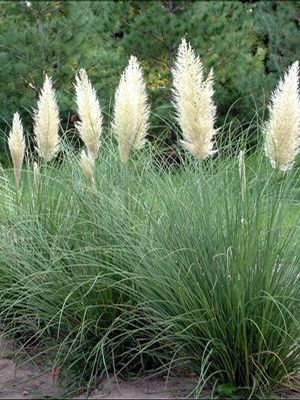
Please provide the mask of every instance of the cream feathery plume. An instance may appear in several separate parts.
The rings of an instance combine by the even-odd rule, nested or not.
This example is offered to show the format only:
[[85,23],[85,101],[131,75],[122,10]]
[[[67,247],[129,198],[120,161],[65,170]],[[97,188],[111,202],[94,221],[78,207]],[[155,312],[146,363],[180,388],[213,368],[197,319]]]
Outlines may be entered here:
[[100,143],[100,139],[102,132],[102,123],[103,119],[98,99],[94,88],[91,83],[85,70],[81,69],[75,79],[75,85],[76,99],[78,112],[81,122],[77,122],[76,125],[78,132],[86,147],[89,156],[94,160],[97,158]]
[[33,165],[33,179],[35,190],[39,190],[38,189],[40,181],[40,171],[39,166],[37,162],[34,162]]
[[8,144],[13,163],[14,168],[14,172],[16,183],[17,188],[19,188],[19,183],[21,174],[21,170],[24,158],[25,150],[25,141],[23,131],[23,127],[22,122],[20,116],[18,112],[14,113],[12,127],[8,139]]
[[142,148],[146,141],[146,137],[149,124],[150,108],[148,102],[148,98],[141,68],[136,57],[131,56],[128,65],[122,75],[117,89],[115,95],[115,101],[113,121],[112,126],[118,141],[120,157],[124,163],[128,160],[131,149],[138,149]]
[[292,167],[295,158],[299,150],[300,144],[300,98],[298,86],[299,86],[299,62],[295,61],[288,69],[284,76],[280,81],[276,89],[272,94],[271,101],[269,108],[270,117],[264,128],[265,140],[265,151],[267,156],[270,160],[272,166],[278,168],[283,171],[286,171]]
[[46,75],[43,86],[41,90],[38,102],[38,106],[34,114],[34,133],[37,146],[37,150],[41,158],[42,158],[47,162],[52,160],[55,156],[59,147],[59,111],[54,90],[53,87],[51,78]]
[[214,93],[213,88],[213,71],[211,70],[206,79],[204,79],[203,66],[199,57],[194,52],[190,44],[183,38],[178,50],[177,56],[174,67],[172,70],[173,78],[173,87],[174,103],[176,110],[178,122],[182,131],[183,137],[181,144],[194,155],[204,159],[215,152],[213,149],[213,138],[217,131],[214,126],[216,115],[216,108],[212,98]]
[[80,165],[83,172],[91,189],[93,189],[95,186],[94,175],[94,160],[89,156],[91,155],[87,154],[85,150],[82,150],[81,155]]

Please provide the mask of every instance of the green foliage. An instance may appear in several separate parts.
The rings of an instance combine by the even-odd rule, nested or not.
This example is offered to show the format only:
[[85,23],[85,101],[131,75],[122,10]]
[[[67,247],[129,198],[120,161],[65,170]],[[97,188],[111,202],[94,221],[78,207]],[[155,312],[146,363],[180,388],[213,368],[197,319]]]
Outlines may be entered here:
[[[120,45],[126,52],[128,56],[133,53],[143,60],[154,107],[157,112],[164,114],[164,104],[170,101],[170,71],[178,45],[182,37],[186,36],[201,56],[207,71],[214,67],[216,86],[216,100],[220,117],[218,123],[222,122],[232,104],[236,103],[230,112],[230,117],[238,116],[241,121],[250,121],[254,109],[259,109],[269,97],[270,92],[283,69],[296,58],[294,51],[296,43],[300,40],[298,15],[299,3],[267,2],[249,3],[231,2],[151,1],[131,1],[121,5],[112,3],[111,7],[119,23],[119,31],[123,36],[119,41]],[[272,57],[276,67],[270,70],[269,64]]]
[[[61,109],[62,125],[69,128],[68,117],[75,112],[72,80],[80,67],[85,67],[99,94],[107,117],[111,111],[111,100],[121,72],[132,52],[142,60],[154,109],[151,135],[176,140],[177,128],[168,118],[173,111],[170,106],[170,71],[179,41],[185,34],[200,54],[207,70],[214,66],[216,81],[216,99],[221,121],[228,116],[248,125],[245,131],[236,124],[223,125],[220,136],[228,145],[210,160],[199,163],[175,148],[181,168],[164,166],[152,160],[159,157],[149,142],[144,153],[136,154],[125,167],[121,165],[114,145],[104,141],[96,168],[96,192],[89,191],[79,166],[77,156],[66,151],[60,162],[41,166],[41,180],[38,188],[34,186],[30,161],[24,171],[20,193],[15,191],[12,171],[0,170],[0,323],[12,336],[19,337],[24,344],[35,342],[54,356],[54,367],[60,366],[63,375],[74,374],[76,384],[92,386],[100,375],[108,371],[120,374],[170,367],[183,363],[199,375],[199,383],[194,392],[198,397],[207,384],[216,389],[220,396],[238,397],[264,396],[299,371],[299,264],[299,168],[284,174],[272,169],[257,150],[246,158],[246,180],[241,182],[236,149],[247,147],[253,133],[260,139],[264,102],[283,68],[295,59],[294,47],[299,38],[298,3],[270,2],[255,3],[174,1],[82,2],[2,2],[0,14],[0,60],[3,66],[0,73],[0,104],[3,121],[10,121],[15,110],[21,111],[30,138],[32,130],[30,116],[45,72],[53,76]],[[8,127],[3,124],[3,137]],[[63,141],[71,133],[67,129]],[[253,114],[259,123],[251,121]],[[288,32],[282,27],[288,23]]]
[[[13,177],[1,170],[0,196],[2,207],[0,217],[0,323],[12,335],[19,337],[25,343],[39,343],[40,349],[55,355],[54,366],[60,368],[62,376],[75,376],[73,384],[93,386],[99,376],[109,371],[119,374],[141,371],[145,373],[159,367],[162,371],[174,365],[188,365],[200,378],[194,393],[198,396],[207,385],[216,389],[220,396],[240,397],[245,398],[266,395],[299,370],[299,265],[299,169],[283,174],[272,169],[260,152],[246,158],[246,180],[240,181],[238,157],[229,158],[232,148],[223,148],[221,155],[202,163],[187,157],[180,168],[155,167],[151,158],[151,147],[136,155],[125,167],[120,164],[116,147],[104,145],[96,169],[96,192],[90,192],[79,168],[77,155],[66,154],[60,166],[42,165],[40,187],[34,188],[31,165],[24,170],[21,191],[16,197]],[[242,198],[241,191],[244,186],[245,192]]]
[[237,393],[237,387],[234,385],[229,383],[227,384],[222,384],[217,386],[217,390],[220,395],[223,398],[227,398],[229,397],[230,399],[235,398],[239,398],[241,397],[237,397],[236,391]]
[[[74,77],[81,67],[86,68],[100,95],[103,100],[103,107],[109,103],[119,78],[120,68],[120,59],[118,49],[112,49],[99,33],[99,23],[92,9],[93,2],[81,2],[79,7],[78,2],[64,2],[60,1],[48,2],[33,2],[28,6],[26,2],[2,2],[0,18],[0,35],[1,39],[0,50],[0,59],[3,67],[0,74],[0,84],[2,89],[0,95],[1,116],[3,121],[10,122],[15,111],[19,110],[27,128],[30,137],[32,133],[31,111],[36,105],[38,93],[44,78],[42,74],[46,73],[52,76],[57,93],[61,114],[62,124],[65,128],[70,115],[76,113],[76,108],[73,97],[74,90],[73,85]],[[7,131],[7,125],[2,123],[2,128]]]
[[[263,113],[262,109],[283,70],[297,58],[295,50],[299,41],[299,2],[263,2],[161,1],[123,1],[80,2],[59,0],[32,2],[1,2],[0,23],[0,60],[2,66],[0,76],[0,104],[3,130],[7,132],[7,125],[16,109],[21,112],[30,136],[31,132],[30,112],[35,105],[37,94],[45,72],[53,76],[58,95],[63,126],[66,126],[69,116],[75,112],[72,81],[79,68],[85,67],[97,89],[104,110],[110,114],[113,95],[121,72],[126,65],[129,55],[134,54],[142,61],[154,111],[151,134],[164,136],[157,113],[164,118],[170,116],[170,91],[171,77],[170,73],[177,47],[182,37],[186,36],[201,56],[207,71],[213,66],[215,74],[216,101],[219,115],[218,125],[227,117],[232,121],[236,116],[242,123],[251,120],[254,110]],[[167,132],[170,138],[170,126]]]
[[[290,189],[276,184],[277,177],[255,162],[255,173],[248,170],[245,203],[241,198],[241,184],[238,178],[238,165],[229,166],[227,162],[214,167],[214,174],[209,167],[207,172],[200,165],[194,168],[197,179],[192,173],[187,175],[184,182],[176,183],[171,178],[168,186],[160,183],[156,200],[159,205],[159,218],[153,219],[151,237],[155,238],[152,243],[152,249],[140,262],[140,291],[144,296],[148,318],[157,326],[158,332],[163,332],[166,347],[179,349],[178,357],[187,358],[204,382],[209,376],[222,383],[232,382],[249,396],[252,391],[267,392],[285,378],[286,370],[298,370],[297,359],[291,359],[290,348],[296,348],[299,335],[299,326],[297,321],[299,294],[298,279],[299,266],[296,235],[289,239],[290,227],[286,217],[297,211],[282,199]],[[201,373],[205,365],[206,374]]]

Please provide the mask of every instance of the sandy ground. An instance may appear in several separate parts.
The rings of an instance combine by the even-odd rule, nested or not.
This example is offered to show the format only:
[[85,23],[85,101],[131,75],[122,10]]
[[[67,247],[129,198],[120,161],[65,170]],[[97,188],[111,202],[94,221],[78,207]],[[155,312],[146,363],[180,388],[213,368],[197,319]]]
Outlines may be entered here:
[[[36,399],[57,398],[63,395],[63,388],[58,385],[50,366],[43,365],[43,373],[41,373],[41,364],[37,365],[29,362],[18,365],[15,359],[15,350],[12,343],[0,336],[0,399]],[[161,377],[150,377],[131,381],[117,380],[113,377],[107,378],[100,382],[97,388],[87,395],[86,393],[81,393],[74,397],[74,399],[173,399],[181,399],[189,397],[197,382],[196,377],[182,376],[178,377],[169,377],[168,379]],[[288,390],[283,390],[275,394],[273,398],[290,399],[300,399],[300,392]],[[201,398],[210,398],[210,392],[202,393]]]
[[[63,395],[63,388],[58,385],[55,381],[55,377],[50,367],[43,366],[43,373],[40,372],[40,366],[31,362],[17,364],[15,357],[15,350],[12,343],[0,336],[0,399],[35,399],[56,398]],[[146,378],[133,381],[125,381],[111,377],[103,380],[96,389],[91,392],[88,397],[90,399],[163,399],[186,398],[192,391],[197,381],[196,378],[182,377],[178,378],[170,377],[168,379],[160,378]],[[87,393],[81,393],[73,399],[82,399],[87,398]]]
[[[161,399],[180,399],[187,398],[195,386],[195,381],[187,378],[175,378],[171,377],[166,381],[165,379],[151,378],[153,379],[146,378],[135,381],[128,381],[118,380],[118,382],[114,379],[106,380],[95,390],[92,393],[89,397],[89,399]],[[86,398],[84,394],[74,398],[78,399]]]
[[23,399],[46,398],[55,398],[63,391],[53,380],[51,374],[51,370],[41,374],[37,365],[32,362],[18,365],[14,357],[16,353],[13,343],[0,336],[0,399]]

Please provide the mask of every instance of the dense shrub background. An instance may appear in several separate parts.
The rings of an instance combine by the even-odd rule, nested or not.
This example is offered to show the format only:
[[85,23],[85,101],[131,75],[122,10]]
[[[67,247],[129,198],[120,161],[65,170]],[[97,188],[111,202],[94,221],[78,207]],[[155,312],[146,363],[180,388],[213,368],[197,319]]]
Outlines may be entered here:
[[[260,111],[268,99],[271,90],[286,66],[297,59],[297,46],[300,40],[300,1],[230,2],[208,1],[131,1],[76,1],[0,2],[0,93],[2,158],[5,157],[4,140],[14,111],[19,110],[26,124],[27,130],[31,132],[30,114],[45,72],[53,77],[58,93],[62,121],[64,128],[70,116],[76,112],[73,97],[73,77],[80,67],[85,67],[97,89],[105,112],[110,112],[114,92],[121,72],[126,65],[130,54],[136,55],[142,62],[155,113],[163,117],[170,116],[170,70],[179,41],[185,35],[202,58],[207,70],[214,66],[216,81],[216,100],[219,116],[219,124],[223,122],[230,108],[229,121],[237,118],[243,122],[249,121],[253,115],[254,110]],[[161,129],[161,120],[153,114],[152,135],[172,139],[171,131]]]

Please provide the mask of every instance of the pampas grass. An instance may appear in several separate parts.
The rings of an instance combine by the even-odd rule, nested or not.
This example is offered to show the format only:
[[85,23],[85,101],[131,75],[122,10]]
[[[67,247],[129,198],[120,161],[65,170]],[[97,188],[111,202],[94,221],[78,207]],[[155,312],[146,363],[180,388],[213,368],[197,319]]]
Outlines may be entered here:
[[11,130],[9,136],[8,140],[8,144],[13,163],[14,168],[14,172],[16,183],[16,187],[19,188],[22,164],[23,164],[25,149],[25,142],[24,138],[22,121],[18,112],[16,112],[13,117],[13,121]]
[[35,190],[38,190],[40,182],[40,169],[38,163],[35,161],[33,164],[33,182]]
[[120,82],[115,94],[115,103],[113,121],[113,129],[118,141],[120,157],[123,162],[127,162],[130,153],[132,149],[141,149],[145,143],[145,139],[149,125],[149,118],[150,112],[146,90],[146,86],[143,77],[142,70],[136,57],[131,56],[127,67],[121,77]]
[[204,79],[203,66],[199,57],[194,52],[190,44],[183,38],[179,47],[174,67],[172,71],[173,77],[173,86],[174,104],[176,109],[178,122],[182,131],[183,139],[180,144],[194,155],[203,159],[214,153],[213,146],[213,138],[217,131],[214,126],[216,115],[216,108],[213,102],[213,74],[212,69],[206,79]]
[[[161,170],[149,162],[147,152],[140,152],[123,172],[114,147],[104,145],[98,163],[97,190],[91,195],[82,187],[78,158],[71,156],[60,165],[50,165],[43,170],[41,196],[32,196],[32,184],[25,185],[17,208],[6,205],[15,201],[5,186],[0,186],[0,190],[7,216],[1,220],[4,235],[0,235],[0,320],[11,333],[17,331],[32,342],[46,343],[50,353],[56,354],[55,367],[77,384],[94,384],[106,371],[126,374],[126,365],[135,373],[157,367],[159,359],[164,365],[163,372],[182,361],[185,369],[189,366],[205,381],[215,387],[230,383],[241,390],[239,398],[261,398],[299,368],[299,195],[293,196],[292,175],[296,174],[296,169],[280,182],[270,179],[271,174],[277,177],[277,172],[267,165],[262,154],[232,159],[219,155],[206,161],[206,168],[199,168],[202,164],[188,156],[177,171]],[[247,181],[241,202],[241,182]],[[149,353],[157,361],[149,365]]]
[[52,160],[58,152],[60,140],[59,137],[59,111],[51,78],[46,75],[43,86],[41,90],[38,102],[38,106],[34,113],[34,134],[36,142],[36,148],[41,158],[48,162]]
[[[121,167],[114,143],[103,144],[95,173],[95,167],[102,131],[102,118],[98,100],[85,71],[81,70],[76,79],[76,94],[81,121],[77,127],[86,147],[78,163],[78,155],[65,151],[62,163],[51,163],[40,170],[37,162],[24,173],[21,196],[15,196],[9,175],[0,169],[0,196],[2,200],[0,243],[0,324],[10,334],[55,356],[53,367],[78,387],[84,385],[88,390],[106,373],[122,374],[139,371],[164,372],[174,365],[190,369],[200,377],[196,395],[208,384],[222,396],[222,388],[230,386],[233,394],[243,398],[264,397],[299,371],[299,282],[299,171],[294,170],[282,180],[257,149],[251,155],[244,151],[246,133],[241,131],[238,141],[204,163],[192,157],[183,157],[179,169],[159,168],[151,160],[151,155],[141,151],[125,168]],[[202,63],[184,39],[180,46],[174,70],[174,93],[178,120],[183,132],[183,146],[200,159],[213,154],[215,107],[212,100],[212,73],[204,80]],[[132,150],[143,147],[149,123],[149,106],[141,69],[136,58],[131,56],[116,93],[113,128],[118,140],[121,160],[126,163]],[[297,148],[297,90],[290,76],[296,77],[297,63],[285,77],[275,102],[279,104],[267,147],[273,162],[282,167],[290,164]],[[48,162],[54,157],[58,148],[58,110],[50,77],[46,77],[35,115],[35,133],[39,154]],[[23,131],[19,115],[15,114],[9,141],[18,186],[24,153]],[[284,148],[288,147],[289,157],[280,162],[271,147],[277,132]],[[281,127],[278,115],[286,121]],[[83,184],[82,172],[88,184]]]
[[271,99],[271,103],[269,107],[270,117],[264,129],[265,135],[265,152],[270,161],[272,166],[278,168],[283,171],[286,171],[292,167],[295,158],[299,150],[300,140],[300,99],[298,85],[299,87],[299,62],[295,61],[288,69],[284,76],[280,81],[277,88],[273,93]]
[[91,83],[85,70],[81,69],[76,77],[75,86],[77,107],[79,116],[81,121],[76,123],[76,127],[82,140],[86,147],[89,157],[94,160],[97,158],[98,152],[100,145],[100,140],[102,133],[102,120],[103,120],[99,102],[94,88]]
[[85,152],[87,151],[82,150],[81,155],[80,166],[85,176],[87,181],[90,188],[90,189],[94,189],[95,185],[94,176],[94,160]]

